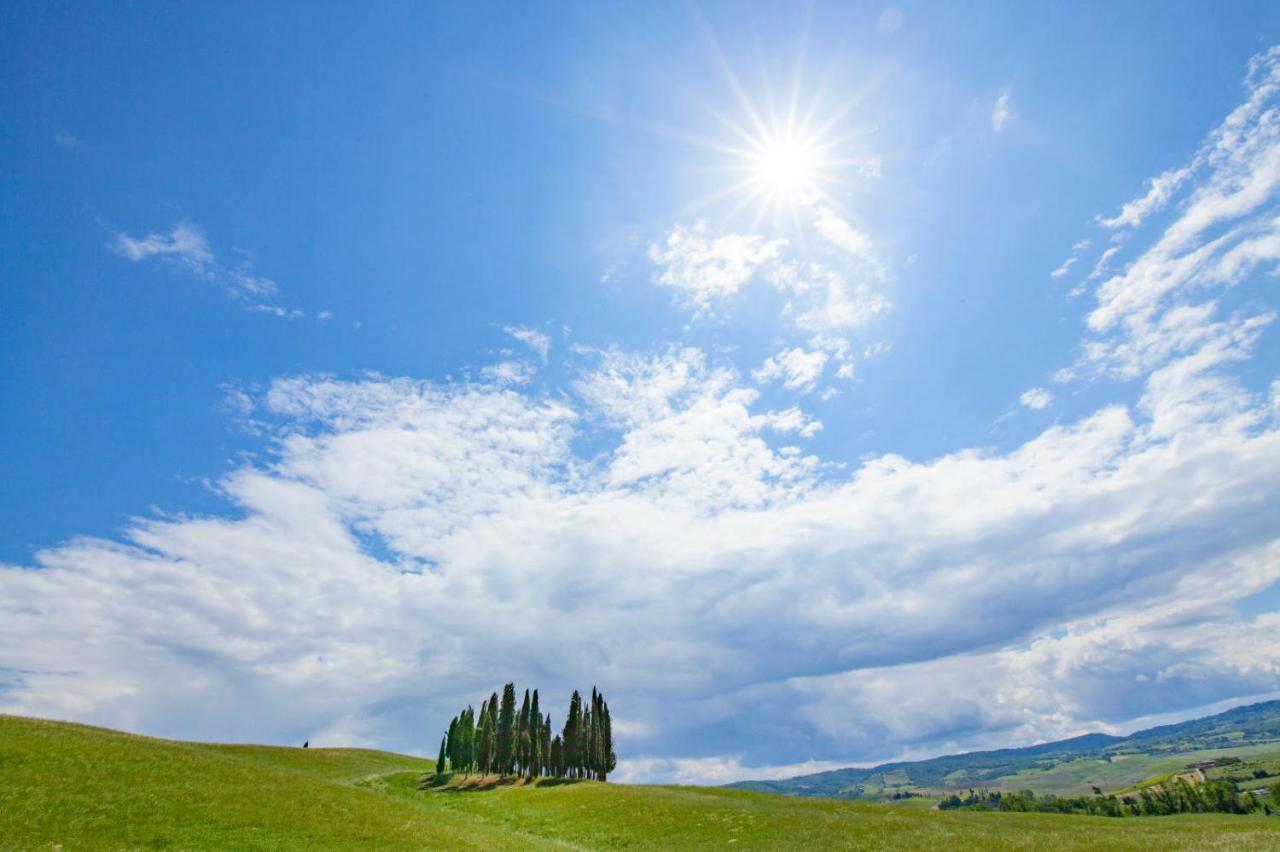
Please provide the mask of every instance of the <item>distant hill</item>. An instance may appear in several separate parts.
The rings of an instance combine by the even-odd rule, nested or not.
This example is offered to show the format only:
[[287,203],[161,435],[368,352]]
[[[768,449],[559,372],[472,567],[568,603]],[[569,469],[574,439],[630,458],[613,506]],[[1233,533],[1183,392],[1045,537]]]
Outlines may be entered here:
[[1133,785],[1154,774],[1179,770],[1194,760],[1234,754],[1280,753],[1280,700],[1239,707],[1208,717],[1147,729],[1122,738],[1098,733],[1033,746],[958,754],[917,761],[888,763],[869,768],[847,768],[774,781],[747,781],[729,785],[736,788],[793,795],[877,800],[944,793],[978,787],[1012,790],[1032,789],[1038,793],[1085,794],[1095,785],[1107,790]]
[[0,715],[0,850],[237,849],[304,850],[345,849],[409,850],[664,849],[935,849],[950,852],[993,849],[1122,850],[1250,850],[1280,847],[1280,818],[1212,814],[1120,819],[1069,815],[932,811],[922,799],[900,806],[776,796],[740,790],[546,781],[537,785],[500,784],[483,792],[423,788],[433,762],[413,757],[365,750],[205,744],[154,739],[92,727]]

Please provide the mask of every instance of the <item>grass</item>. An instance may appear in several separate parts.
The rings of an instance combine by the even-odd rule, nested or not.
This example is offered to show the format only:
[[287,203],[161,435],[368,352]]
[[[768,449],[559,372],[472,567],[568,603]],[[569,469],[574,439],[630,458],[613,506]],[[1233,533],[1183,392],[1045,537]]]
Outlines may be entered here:
[[378,751],[209,745],[158,740],[78,725],[0,716],[0,848],[25,850],[132,849],[542,849],[649,848],[664,849],[817,847],[839,849],[1280,849],[1280,818],[1210,815],[1115,820],[1039,814],[946,812],[823,799],[802,799],[738,790],[583,783],[496,784],[473,779],[423,791],[420,782],[432,762]]

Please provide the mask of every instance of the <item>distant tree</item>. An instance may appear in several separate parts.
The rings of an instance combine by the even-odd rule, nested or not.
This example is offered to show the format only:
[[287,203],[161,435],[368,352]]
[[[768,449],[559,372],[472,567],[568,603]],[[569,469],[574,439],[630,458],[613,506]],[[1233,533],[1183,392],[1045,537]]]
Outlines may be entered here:
[[542,774],[542,758],[541,743],[543,726],[539,703],[538,689],[533,689],[532,699],[529,711],[526,733],[529,742],[527,764],[527,773],[529,778],[536,778]]
[[459,759],[460,739],[457,734],[458,724],[458,718],[456,715],[451,721],[446,734],[446,756],[452,767],[456,769]]
[[461,742],[460,749],[460,767],[468,776],[473,769],[475,757],[475,714],[473,709],[470,705],[461,713],[459,728]]
[[527,687],[524,693],[523,702],[517,720],[516,739],[517,773],[522,776],[526,775],[530,761],[531,704],[530,693]]
[[442,736],[439,753],[436,763],[436,775],[438,776],[446,774],[446,750],[447,736]]
[[486,774],[489,770],[492,758],[492,743],[490,735],[492,724],[490,719],[488,701],[482,702],[475,733],[475,759],[477,770],[480,774]]
[[516,723],[515,688],[513,683],[509,683],[504,686],[501,708],[499,714],[498,737],[498,755],[499,773],[505,776],[511,773],[514,765],[516,746]]
[[496,691],[491,694],[488,705],[489,728],[487,734],[488,739],[486,746],[489,756],[489,763],[485,769],[486,773],[498,772],[498,757],[499,717],[500,713],[498,696]]
[[549,751],[551,767],[551,776],[558,778],[562,778],[565,774],[563,741],[561,735],[557,735],[552,739]]
[[567,777],[577,777],[577,768],[579,764],[581,730],[582,720],[582,703],[580,693],[576,690],[572,693],[568,712],[562,735],[562,758],[564,773]]
[[602,748],[602,762],[600,776],[600,781],[607,781],[607,776],[616,769],[617,759],[613,744],[611,728],[611,717],[607,702],[601,694],[600,699],[602,721],[601,726]]

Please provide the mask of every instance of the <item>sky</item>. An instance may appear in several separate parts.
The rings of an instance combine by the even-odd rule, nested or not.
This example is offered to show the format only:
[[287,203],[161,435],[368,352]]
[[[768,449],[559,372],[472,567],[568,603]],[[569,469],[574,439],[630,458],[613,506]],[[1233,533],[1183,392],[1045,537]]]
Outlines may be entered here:
[[553,697],[598,685],[614,712],[620,780],[717,783],[1140,727],[1280,694],[1280,46],[1280,8],[1273,3],[1049,4],[840,3],[130,4],[9,4],[0,16],[0,541],[0,710],[192,739],[372,746],[432,755],[450,716],[510,680]]

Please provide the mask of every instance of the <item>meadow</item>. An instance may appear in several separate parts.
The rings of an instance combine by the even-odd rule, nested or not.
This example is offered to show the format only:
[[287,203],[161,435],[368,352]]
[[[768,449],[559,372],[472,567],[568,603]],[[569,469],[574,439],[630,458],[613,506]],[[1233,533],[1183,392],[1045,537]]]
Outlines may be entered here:
[[536,783],[429,784],[434,761],[370,750],[199,744],[161,740],[79,725],[0,715],[0,846],[6,849],[428,849],[615,849],[790,848],[873,849],[1280,849],[1280,819],[1207,815],[1115,820],[1042,814],[943,813],[922,808],[781,796],[744,790],[546,780]]

